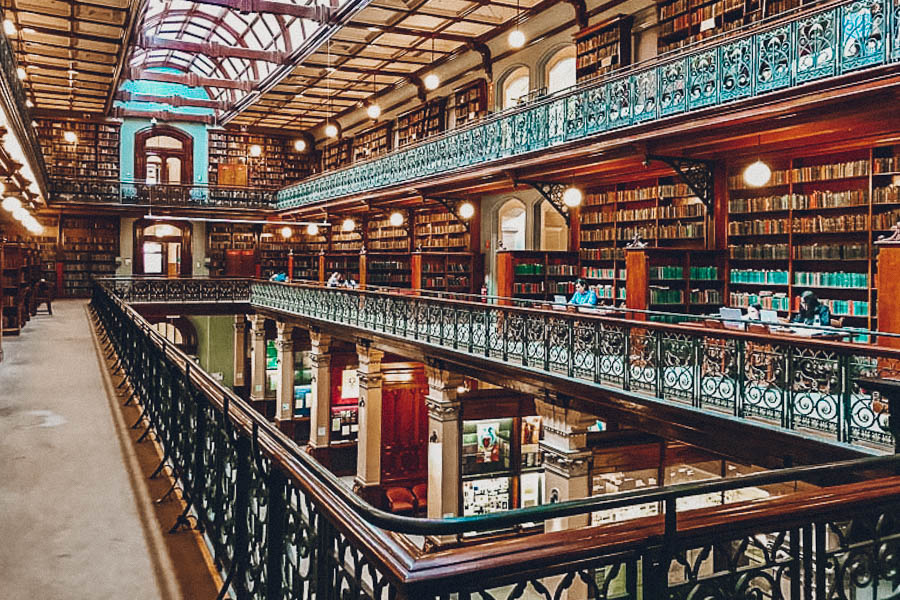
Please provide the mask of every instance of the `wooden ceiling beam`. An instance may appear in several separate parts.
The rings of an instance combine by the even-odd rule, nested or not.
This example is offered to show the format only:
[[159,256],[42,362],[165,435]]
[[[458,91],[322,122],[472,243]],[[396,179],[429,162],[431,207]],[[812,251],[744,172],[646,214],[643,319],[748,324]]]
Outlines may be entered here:
[[185,74],[166,73],[146,70],[138,68],[133,68],[128,71],[127,78],[131,80],[142,80],[181,84],[190,87],[212,87],[232,89],[236,89],[247,92],[252,91],[255,83],[251,81],[238,81],[221,78],[204,77],[193,73]]
[[308,6],[270,0],[192,0],[196,3],[223,7],[244,13],[263,13],[288,16],[316,21],[320,23],[327,22],[338,5],[335,0],[330,1],[331,6]]
[[237,58],[251,60],[257,60],[279,64],[284,64],[286,53],[279,51],[271,51],[232,46],[211,42],[194,42],[165,38],[157,36],[142,35],[136,41],[136,46],[146,50],[165,50],[182,51],[194,54],[201,54],[211,58]]
[[472,36],[440,32],[432,32],[425,30],[420,30],[392,25],[372,25],[356,22],[351,22],[346,27],[351,27],[369,30],[370,27],[382,34],[389,33],[425,38],[426,39],[436,39],[456,42],[465,44],[472,40]]
[[139,94],[130,92],[123,90],[119,90],[115,96],[115,100],[125,101],[167,104],[174,107],[196,107],[216,109],[224,109],[225,103],[220,101],[203,99],[187,98],[179,96],[162,96],[146,94]]
[[115,118],[127,118],[156,119],[160,121],[179,121],[196,122],[208,124],[215,124],[215,119],[213,115],[200,115],[180,113],[174,113],[166,110],[160,111],[144,111],[131,109],[127,109],[120,107],[114,107],[111,112],[111,116]]

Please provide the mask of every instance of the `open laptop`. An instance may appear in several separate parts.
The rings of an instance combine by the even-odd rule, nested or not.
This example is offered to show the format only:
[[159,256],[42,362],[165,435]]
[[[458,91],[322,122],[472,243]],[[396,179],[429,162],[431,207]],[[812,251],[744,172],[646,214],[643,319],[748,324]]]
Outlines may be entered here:
[[723,323],[726,328],[739,329],[743,329],[744,327],[742,311],[737,308],[721,307],[720,309],[719,316],[723,319],[724,323]]
[[778,315],[776,310],[768,310],[764,309],[760,311],[760,322],[770,324],[775,324],[779,323],[778,319]]
[[563,305],[567,304],[567,299],[565,295],[561,295],[557,294],[558,295],[554,295],[554,303],[557,304],[563,304]]

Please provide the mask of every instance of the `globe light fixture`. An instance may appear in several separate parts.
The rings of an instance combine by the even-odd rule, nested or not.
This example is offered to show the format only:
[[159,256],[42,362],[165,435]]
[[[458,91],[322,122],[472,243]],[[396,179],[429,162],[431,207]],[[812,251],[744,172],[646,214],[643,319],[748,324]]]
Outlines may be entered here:
[[511,31],[508,36],[508,43],[511,48],[518,49],[524,47],[526,40],[525,35],[518,27]]
[[747,166],[743,173],[743,179],[748,186],[755,187],[760,187],[765,185],[771,180],[771,169],[767,164],[758,159],[755,162]]
[[403,215],[398,211],[394,211],[390,216],[389,221],[392,226],[397,227],[401,226],[404,221]]
[[305,140],[301,138],[294,141],[294,149],[298,152],[303,152],[307,149],[307,144]]
[[22,206],[21,201],[15,197],[10,196],[5,198],[2,202],[2,208],[7,211],[11,213]]
[[325,135],[330,138],[336,138],[338,135],[338,129],[336,125],[330,123],[325,126]]
[[20,206],[12,211],[12,214],[15,219],[21,222],[25,220],[29,215],[28,211],[23,207]]
[[280,232],[283,238],[288,239],[292,236],[293,232],[291,228],[289,226],[285,226],[281,228]]
[[307,227],[306,231],[308,235],[313,236],[317,235],[319,233],[319,229],[318,225],[314,223],[310,223]]
[[470,202],[466,202],[460,205],[459,211],[459,215],[464,219],[470,219],[474,216],[475,210],[474,205]]
[[354,231],[356,227],[355,221],[351,218],[346,218],[342,224],[342,231],[347,232]]
[[75,144],[79,141],[77,135],[74,131],[68,130],[63,133],[63,138],[66,143]]
[[431,73],[424,78],[424,84],[427,90],[433,90],[438,88],[440,84],[440,79],[437,74]]
[[376,103],[368,104],[367,111],[368,116],[372,119],[378,119],[381,114],[381,107]]
[[250,156],[255,158],[256,157],[260,157],[262,154],[262,147],[259,145],[255,144],[250,146],[249,151]]
[[563,192],[563,201],[565,205],[571,208],[579,206],[583,199],[583,195],[580,189],[571,185]]
[[27,78],[27,73],[25,69],[25,68],[20,66],[16,68],[17,75],[20,80],[23,80]]
[[11,19],[8,18],[3,21],[3,27],[4,31],[7,36],[12,36],[16,34],[17,30],[15,25]]

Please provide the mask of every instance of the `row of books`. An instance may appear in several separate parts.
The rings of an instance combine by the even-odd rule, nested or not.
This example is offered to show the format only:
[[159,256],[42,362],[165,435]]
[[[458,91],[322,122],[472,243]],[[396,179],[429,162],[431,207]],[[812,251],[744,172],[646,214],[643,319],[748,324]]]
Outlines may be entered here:
[[716,289],[693,289],[690,293],[690,304],[710,304],[721,305],[723,300],[721,291]]
[[789,229],[789,224],[787,219],[756,219],[758,220],[736,221],[730,221],[728,224],[728,233],[731,235],[762,235],[781,234],[788,233]]
[[[586,267],[582,267],[582,277],[596,279],[614,279],[615,277],[616,269],[610,268]],[[625,269],[618,269],[618,278],[624,280],[626,276],[626,272]]]
[[900,172],[900,156],[895,155],[890,157],[875,157],[873,163],[873,173],[877,174],[886,173],[895,173]]
[[732,259],[747,260],[787,260],[789,255],[788,244],[756,244],[752,245],[729,246],[729,254]]
[[794,246],[794,258],[802,260],[843,260],[864,259],[868,258],[868,251],[867,244],[859,243],[851,243],[847,244],[820,244]]
[[719,279],[719,270],[717,266],[691,266],[690,271],[690,279],[696,281],[714,281]]
[[649,291],[651,304],[662,305],[669,305],[684,304],[684,294],[683,290],[664,287],[650,286]]
[[588,249],[581,248],[579,253],[582,260],[593,261],[620,260],[624,260],[624,248],[610,248]]
[[792,181],[800,183],[835,179],[867,176],[869,173],[869,162],[866,158],[861,160],[821,165],[815,165],[792,168]]
[[[772,170],[771,173],[770,179],[767,186],[787,185],[789,181],[789,170],[785,169],[783,170]],[[743,173],[739,173],[734,175],[729,176],[729,188],[732,190],[757,190],[758,188],[748,186],[744,180]]]
[[731,292],[729,295],[729,304],[733,307],[747,307],[753,304],[760,304],[764,309],[773,310],[790,311],[790,301],[786,293],[778,293],[764,290],[757,293],[745,292]]
[[790,280],[788,271],[784,270],[765,270],[743,269],[732,269],[729,274],[729,279],[731,283],[748,283],[759,284],[788,285]]
[[[841,316],[870,316],[869,301],[844,300],[820,299],[818,301],[828,306],[832,315]],[[800,295],[795,298],[796,306],[799,306]]]
[[821,216],[806,217],[793,220],[792,229],[796,233],[832,232],[851,231],[864,231],[868,229],[868,215],[862,214],[845,215],[825,217]]
[[866,289],[868,286],[868,274],[855,272],[807,272],[801,271],[794,273],[794,280],[795,284],[811,286],[826,287],[853,288]]
[[684,275],[683,267],[681,266],[663,265],[665,266],[654,266],[649,268],[649,275],[650,279],[666,279],[679,280],[683,279]]

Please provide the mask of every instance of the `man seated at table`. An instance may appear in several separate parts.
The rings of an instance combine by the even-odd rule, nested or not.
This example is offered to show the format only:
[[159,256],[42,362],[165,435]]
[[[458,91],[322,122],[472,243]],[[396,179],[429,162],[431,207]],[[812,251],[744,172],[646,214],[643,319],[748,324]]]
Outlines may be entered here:
[[578,279],[575,284],[575,292],[568,303],[574,305],[593,306],[597,305],[598,300],[595,292],[587,287],[585,283],[582,279]]
[[812,291],[806,290],[801,297],[801,306],[799,311],[790,321],[794,323],[800,323],[808,325],[815,325],[830,326],[831,317],[830,312],[827,306],[819,302],[817,297]]
[[761,321],[761,312],[763,309],[761,304],[757,303],[753,303],[748,306],[746,314],[744,316],[744,320],[757,321]]

